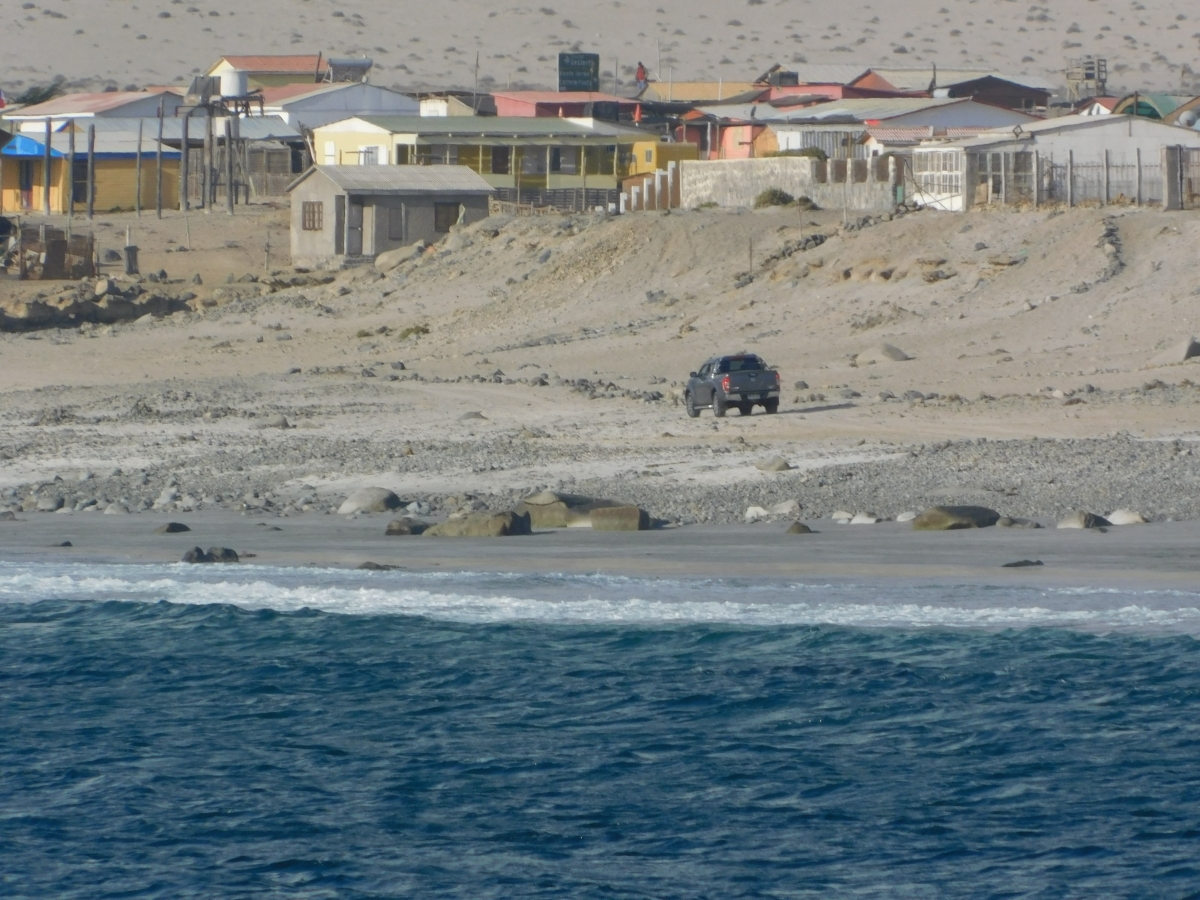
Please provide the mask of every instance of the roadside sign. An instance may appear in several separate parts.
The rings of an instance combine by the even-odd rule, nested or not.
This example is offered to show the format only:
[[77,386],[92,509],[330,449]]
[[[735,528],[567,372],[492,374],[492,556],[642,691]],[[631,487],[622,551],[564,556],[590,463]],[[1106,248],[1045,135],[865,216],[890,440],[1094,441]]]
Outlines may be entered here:
[[600,88],[600,54],[567,52],[558,54],[559,92],[598,92]]

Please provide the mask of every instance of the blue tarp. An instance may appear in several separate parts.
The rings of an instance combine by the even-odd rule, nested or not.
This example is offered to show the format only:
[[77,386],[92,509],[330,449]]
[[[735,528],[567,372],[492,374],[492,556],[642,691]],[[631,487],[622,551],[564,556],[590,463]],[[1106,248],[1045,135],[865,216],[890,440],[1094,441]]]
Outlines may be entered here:
[[[0,150],[0,154],[7,157],[27,157],[44,158],[44,144],[21,134],[16,134],[13,139]],[[66,154],[51,148],[51,157],[63,158]],[[86,144],[84,150],[86,154]]]

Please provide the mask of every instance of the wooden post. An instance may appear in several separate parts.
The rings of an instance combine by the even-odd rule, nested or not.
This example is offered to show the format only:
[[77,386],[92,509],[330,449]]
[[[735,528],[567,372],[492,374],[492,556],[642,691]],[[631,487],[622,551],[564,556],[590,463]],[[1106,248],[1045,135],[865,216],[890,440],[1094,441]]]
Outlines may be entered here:
[[158,117],[156,160],[156,214],[158,218],[162,219],[163,197],[163,152],[162,147],[165,109],[165,95],[160,98]]
[[68,193],[66,205],[66,210],[68,218],[68,228],[73,217],[74,207],[74,174],[76,151],[74,120],[69,120],[68,125]]
[[[3,171],[4,167],[3,158],[0,156],[0,215],[2,215],[4,211],[3,190]],[[19,199],[18,204],[19,206]]]
[[1068,150],[1067,173],[1067,202],[1068,208],[1074,207],[1073,150]]
[[44,134],[43,175],[44,179],[43,192],[43,211],[46,216],[51,215],[51,182],[52,160],[51,141],[52,137],[51,120],[48,116],[45,121]]
[[95,144],[96,130],[94,124],[89,124],[88,129],[87,174],[87,194],[86,213],[88,220],[92,220],[94,216],[95,196]]
[[225,167],[226,197],[227,215],[233,216],[235,200],[233,172],[234,172],[232,146],[232,130],[231,117],[227,116],[224,123]]
[[211,110],[205,110],[205,124],[204,141],[202,149],[201,188],[202,197],[200,205],[207,215],[210,211],[211,203],[210,188],[212,177],[212,171],[213,131]]
[[1103,152],[1103,200],[1101,205],[1108,205],[1110,198],[1110,191],[1109,186],[1110,182],[1109,165],[1109,152],[1107,148]]
[[185,114],[181,122],[181,146],[179,198],[181,211],[187,213],[190,208],[189,192],[190,162],[189,129],[190,116]]
[[142,213],[142,160],[144,119],[139,118],[138,133],[136,151],[137,155],[136,160],[136,165],[135,208],[136,216],[140,218]]
[[1003,150],[1000,154],[1001,158],[1000,163],[1000,201],[1002,206],[1007,206],[1007,159],[1008,153]]
[[1033,207],[1035,210],[1039,208],[1039,199],[1041,179],[1041,163],[1039,151],[1034,150],[1033,155],[1033,187],[1032,195]]
[[1136,194],[1135,203],[1139,208],[1142,203],[1142,161],[1140,148],[1136,148]]

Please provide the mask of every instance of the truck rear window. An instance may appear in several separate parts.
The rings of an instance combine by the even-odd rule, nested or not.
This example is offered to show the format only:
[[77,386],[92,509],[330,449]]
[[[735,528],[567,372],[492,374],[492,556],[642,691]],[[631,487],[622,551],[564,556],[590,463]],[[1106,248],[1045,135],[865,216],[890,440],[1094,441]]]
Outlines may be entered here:
[[718,371],[724,373],[744,371],[754,371],[763,370],[765,367],[761,359],[755,356],[748,356],[744,357],[733,357],[720,360]]

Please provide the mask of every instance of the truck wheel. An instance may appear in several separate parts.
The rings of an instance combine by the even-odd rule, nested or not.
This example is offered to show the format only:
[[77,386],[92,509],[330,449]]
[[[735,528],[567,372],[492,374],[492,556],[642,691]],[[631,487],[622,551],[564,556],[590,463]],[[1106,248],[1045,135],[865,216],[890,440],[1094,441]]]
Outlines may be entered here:
[[695,418],[699,416],[699,410],[695,405],[692,393],[689,390],[685,395],[685,406],[687,414],[690,418]]
[[725,417],[727,408],[726,400],[722,397],[714,396],[712,408],[714,416],[718,418]]
[[740,416],[752,416],[753,404],[749,402],[743,402],[738,404],[738,408]]
[[774,414],[778,412],[779,404],[779,398],[774,398],[764,402],[764,409],[767,414]]

